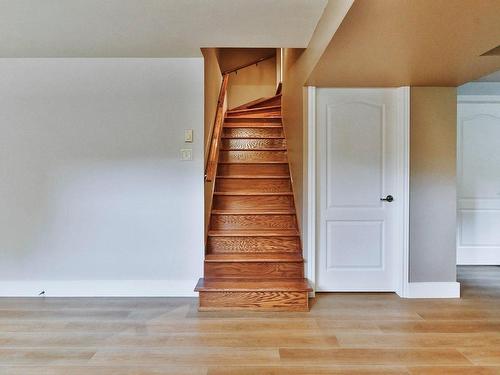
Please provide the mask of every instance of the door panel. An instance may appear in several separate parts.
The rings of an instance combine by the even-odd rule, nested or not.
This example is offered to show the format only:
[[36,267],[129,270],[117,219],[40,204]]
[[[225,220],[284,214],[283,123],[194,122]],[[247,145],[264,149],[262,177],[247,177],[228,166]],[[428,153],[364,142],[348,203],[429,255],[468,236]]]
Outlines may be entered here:
[[[395,291],[399,273],[396,264],[401,248],[397,248],[398,228],[396,210],[400,207],[398,177],[397,172],[401,149],[397,147],[397,128],[398,118],[396,89],[317,89],[317,147],[319,200],[318,205],[318,229],[319,251],[317,259],[317,291]],[[388,195],[394,195],[394,202],[380,201]]]
[[326,129],[327,139],[327,199],[329,208],[340,207],[380,207],[379,197],[381,196],[383,168],[382,155],[383,113],[384,107],[362,102],[353,102],[340,105],[327,105],[327,125]]
[[496,103],[484,103],[480,102],[466,103],[459,102],[457,114],[458,140],[457,154],[458,178],[458,214],[457,263],[467,265],[500,265],[500,118],[500,100]]

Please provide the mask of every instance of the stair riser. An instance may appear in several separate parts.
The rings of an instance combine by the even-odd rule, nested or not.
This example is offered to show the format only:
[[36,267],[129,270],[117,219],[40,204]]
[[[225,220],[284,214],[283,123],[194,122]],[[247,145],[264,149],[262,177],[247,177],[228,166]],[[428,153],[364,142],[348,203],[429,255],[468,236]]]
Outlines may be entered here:
[[209,237],[207,243],[207,249],[208,253],[216,254],[221,253],[259,253],[282,252],[291,253],[300,251],[300,242],[298,237]]
[[281,112],[279,109],[275,109],[271,110],[265,109],[254,108],[250,110],[252,111],[247,110],[228,112],[227,115],[233,117],[247,117],[247,118],[251,116],[266,117],[272,117],[281,116]]
[[255,149],[279,149],[286,148],[286,143],[284,139],[222,139],[222,149],[250,150]]
[[223,132],[222,136],[226,138],[276,138],[283,137],[283,132],[282,128],[252,128],[247,127],[243,128],[223,128]]
[[218,210],[243,209],[254,209],[257,207],[261,207],[268,210],[283,209],[290,209],[294,207],[292,195],[279,195],[277,196],[214,196],[213,203],[213,209]]
[[288,164],[240,164],[242,165],[234,164],[218,164],[218,176],[233,176],[246,175],[253,176],[251,175],[268,176],[289,176],[289,171]]
[[290,179],[217,179],[215,189],[216,192],[267,192],[271,193],[276,192],[291,192],[291,186]]
[[287,162],[287,156],[286,151],[220,151],[219,158],[220,163],[221,162],[246,163],[247,162],[266,162],[270,161],[275,162]]
[[205,278],[224,278],[247,279],[254,279],[269,278],[273,279],[292,278],[303,278],[303,262],[205,262],[204,271]]
[[211,214],[210,229],[213,230],[260,230],[283,229],[297,229],[297,225],[295,215],[217,215]]
[[308,292],[266,291],[250,291],[248,292],[200,292],[200,296],[199,300],[200,306],[200,311],[221,310],[247,310],[270,311],[308,311]]
[[280,115],[272,115],[276,117],[271,117],[265,116],[258,114],[254,115],[236,116],[225,117],[224,122],[225,123],[263,123],[276,124],[280,124],[282,120],[281,117],[277,117]]

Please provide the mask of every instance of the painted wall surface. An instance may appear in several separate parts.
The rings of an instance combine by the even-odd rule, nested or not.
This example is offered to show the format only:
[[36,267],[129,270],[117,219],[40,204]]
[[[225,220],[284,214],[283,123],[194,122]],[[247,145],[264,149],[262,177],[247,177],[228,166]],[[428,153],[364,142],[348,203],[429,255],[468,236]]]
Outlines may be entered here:
[[471,82],[458,87],[457,92],[458,95],[500,95],[500,82]]
[[275,94],[277,85],[276,78],[276,58],[272,58],[261,62],[257,66],[253,65],[240,70],[236,73],[230,74],[228,85],[228,108],[231,109],[256,99],[273,96]]
[[456,138],[456,114],[457,108],[455,87],[411,87],[410,160],[410,282],[456,282]]
[[[191,294],[196,280],[202,273],[203,245],[203,86],[203,58],[181,59],[1,59],[0,64],[0,239],[0,295],[16,294],[35,295],[42,289],[49,295],[162,295]],[[193,161],[180,161],[180,148],[192,148]],[[194,129],[194,144],[184,144],[184,129]]]
[[283,121],[287,139],[288,156],[291,168],[295,200],[299,223],[301,228],[303,209],[304,179],[303,170],[305,147],[307,141],[303,135],[306,128],[306,115],[304,108],[306,102],[304,86],[311,73],[352,4],[355,0],[343,0],[341,1],[329,1],[311,39],[307,49],[285,49],[284,53],[283,72]]

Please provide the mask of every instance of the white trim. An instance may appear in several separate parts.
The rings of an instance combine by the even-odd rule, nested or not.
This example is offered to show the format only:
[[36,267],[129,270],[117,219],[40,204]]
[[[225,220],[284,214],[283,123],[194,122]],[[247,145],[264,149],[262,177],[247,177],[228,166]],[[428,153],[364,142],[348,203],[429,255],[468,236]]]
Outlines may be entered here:
[[457,103],[500,103],[500,95],[457,95]]
[[406,298],[460,298],[460,283],[456,282],[410,282],[408,286]]
[[307,135],[305,138],[305,145],[307,152],[304,175],[305,182],[304,197],[307,207],[307,216],[305,225],[307,236],[307,242],[303,245],[306,247],[307,261],[306,276],[309,280],[313,289],[313,293],[315,293],[316,279],[316,201],[316,88],[313,86],[307,86]]
[[0,297],[37,297],[41,291],[45,291],[44,296],[51,297],[196,297],[197,293],[192,290],[196,284],[197,280],[56,280],[32,280],[28,281],[0,281]]
[[410,87],[406,86],[397,89],[398,95],[398,104],[399,122],[403,125],[398,128],[402,133],[399,138],[404,140],[400,145],[402,148],[398,155],[403,155],[403,160],[401,160],[398,169],[402,176],[401,185],[399,191],[403,192],[402,203],[402,207],[400,211],[402,226],[399,243],[401,244],[401,273],[399,276],[399,284],[395,292],[401,297],[407,297],[408,293],[409,285],[409,193],[410,155]]
[[[398,171],[402,178],[398,189],[402,194],[402,206],[400,210],[400,219],[402,226],[398,242],[402,245],[399,259],[400,269],[397,276],[396,293],[401,297],[409,297],[409,182],[410,166],[409,162],[410,150],[410,86],[397,88],[399,122],[402,126],[398,127],[400,133],[398,138],[402,140],[399,145],[399,154],[404,156],[399,162]],[[307,269],[307,276],[313,284],[315,290],[316,278],[316,254],[318,250],[316,246],[318,233],[316,227],[317,216],[316,187],[317,176],[316,153],[317,142],[316,135],[316,87],[308,86],[308,97],[307,140],[307,163],[304,163],[306,169],[304,172],[305,194],[304,198],[307,203],[307,222],[305,226],[308,233],[306,251],[308,264]]]

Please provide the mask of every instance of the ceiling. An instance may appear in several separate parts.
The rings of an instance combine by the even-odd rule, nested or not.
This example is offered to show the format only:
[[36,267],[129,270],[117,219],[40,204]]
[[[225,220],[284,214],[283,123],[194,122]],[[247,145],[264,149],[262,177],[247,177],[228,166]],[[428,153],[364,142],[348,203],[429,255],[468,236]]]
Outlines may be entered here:
[[409,85],[416,86],[457,86],[500,69],[500,56],[496,55],[480,56],[484,53],[500,45],[500,0],[462,0],[458,1],[442,0],[386,0],[382,1],[356,0],[351,8],[307,81],[309,85],[339,87],[354,87],[369,86],[392,87]]
[[493,73],[477,79],[477,81],[482,82],[500,82],[500,70]]
[[0,0],[0,57],[182,57],[201,56],[200,47],[306,47],[328,0],[106,0]]

